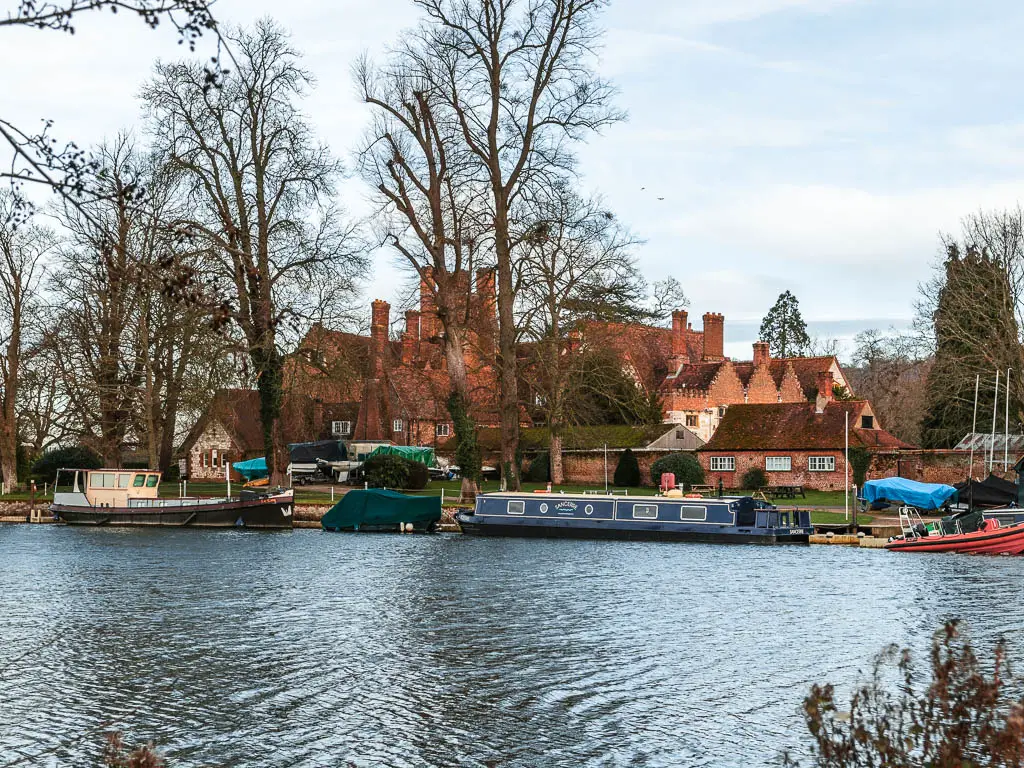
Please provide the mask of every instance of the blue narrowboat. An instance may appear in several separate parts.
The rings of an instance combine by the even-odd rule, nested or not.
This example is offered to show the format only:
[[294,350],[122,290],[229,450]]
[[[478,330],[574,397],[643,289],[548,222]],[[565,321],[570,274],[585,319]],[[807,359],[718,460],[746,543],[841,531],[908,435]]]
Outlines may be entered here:
[[734,497],[696,498],[673,496],[622,496],[587,494],[488,493],[477,496],[475,510],[458,513],[457,518],[464,534],[498,536],[597,538],[744,543],[807,543],[812,532],[809,510],[781,510],[769,503],[746,496]]

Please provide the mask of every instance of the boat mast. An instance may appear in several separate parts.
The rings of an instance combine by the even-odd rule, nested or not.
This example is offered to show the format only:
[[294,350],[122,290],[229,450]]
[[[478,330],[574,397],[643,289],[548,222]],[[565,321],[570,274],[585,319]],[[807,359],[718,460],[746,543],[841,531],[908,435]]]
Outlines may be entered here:
[[975,449],[975,445],[977,433],[977,417],[978,399],[980,380],[980,374],[976,374],[976,381],[974,401],[973,420],[972,426],[970,462],[969,466],[968,479],[973,479],[973,462]]
[[988,472],[991,473],[994,467],[995,438],[998,400],[999,382],[1000,372],[997,368],[996,375],[994,397],[992,425]]
[[1010,374],[1012,367],[1007,367],[1005,386],[1006,390],[1005,407],[1004,438],[1004,475],[1008,469],[1008,434],[1009,412],[1010,388]]

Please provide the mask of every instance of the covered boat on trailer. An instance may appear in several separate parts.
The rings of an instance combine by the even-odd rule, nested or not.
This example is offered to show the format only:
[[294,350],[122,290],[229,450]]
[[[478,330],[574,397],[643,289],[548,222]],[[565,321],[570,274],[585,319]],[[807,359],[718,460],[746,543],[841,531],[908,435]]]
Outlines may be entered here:
[[292,528],[293,493],[291,489],[242,490],[240,497],[202,498],[159,498],[160,471],[150,470],[102,469],[95,470],[60,469],[57,475],[51,512],[61,520],[71,525],[126,526],[284,528]]
[[455,517],[465,534],[487,536],[554,537],[682,541],[728,543],[807,543],[813,530],[808,510],[782,510],[766,502],[746,496],[736,497],[700,498],[673,496],[620,496],[608,494],[561,494],[489,493],[477,496],[475,510],[460,513]]

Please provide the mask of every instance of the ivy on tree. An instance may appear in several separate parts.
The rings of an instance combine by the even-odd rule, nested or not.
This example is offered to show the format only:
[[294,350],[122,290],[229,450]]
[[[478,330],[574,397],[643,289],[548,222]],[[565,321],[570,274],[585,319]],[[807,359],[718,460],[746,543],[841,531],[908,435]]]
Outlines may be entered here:
[[802,355],[810,345],[810,339],[807,332],[807,326],[800,313],[798,299],[788,290],[780,294],[775,304],[765,316],[760,327],[759,340],[769,343],[771,354],[775,357],[784,357]]

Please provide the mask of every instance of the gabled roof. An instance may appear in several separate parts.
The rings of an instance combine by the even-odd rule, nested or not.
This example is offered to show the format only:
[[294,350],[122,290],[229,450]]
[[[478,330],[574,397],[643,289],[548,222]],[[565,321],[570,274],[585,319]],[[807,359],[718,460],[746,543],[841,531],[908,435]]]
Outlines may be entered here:
[[666,378],[662,387],[669,389],[705,390],[709,387],[720,370],[727,362],[713,362],[693,364],[684,364],[680,369],[677,375]]
[[844,447],[846,419],[845,414],[850,413],[850,445],[871,448],[913,448],[884,430],[859,428],[859,418],[867,405],[867,401],[828,402],[822,414],[816,413],[815,403],[738,404],[729,407],[710,441],[699,450],[714,451],[836,450]]

